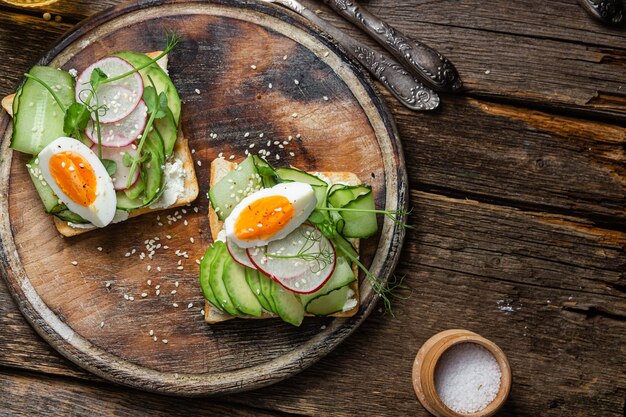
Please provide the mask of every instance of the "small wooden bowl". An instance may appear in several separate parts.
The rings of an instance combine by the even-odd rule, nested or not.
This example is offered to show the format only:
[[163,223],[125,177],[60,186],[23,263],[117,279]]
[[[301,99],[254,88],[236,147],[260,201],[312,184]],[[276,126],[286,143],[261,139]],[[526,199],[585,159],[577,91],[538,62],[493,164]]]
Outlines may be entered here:
[[[460,329],[452,329],[438,333],[425,342],[417,353],[414,363],[412,372],[413,384],[417,397],[421,403],[429,412],[437,417],[489,417],[496,413],[505,402],[509,394],[511,385],[511,372],[508,360],[503,351],[495,344],[489,340],[471,331]],[[494,400],[483,409],[474,413],[459,413],[448,408],[440,398],[436,390],[435,381],[435,370],[438,362],[444,352],[451,347],[461,343],[475,343],[487,349],[495,358],[501,370],[501,377],[499,390]]]

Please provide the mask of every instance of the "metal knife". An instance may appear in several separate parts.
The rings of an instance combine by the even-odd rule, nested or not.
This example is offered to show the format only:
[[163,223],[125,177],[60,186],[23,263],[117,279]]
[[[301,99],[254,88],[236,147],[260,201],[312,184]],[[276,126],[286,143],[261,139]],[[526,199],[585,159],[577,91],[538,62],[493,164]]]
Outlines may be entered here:
[[357,41],[329,23],[319,17],[296,0],[261,0],[267,3],[275,3],[286,7],[302,16],[328,34],[346,50],[354,59],[358,61],[395,96],[400,102],[410,109],[423,111],[436,109],[440,102],[439,96],[432,90],[424,85],[392,58],[376,52],[365,45]]
[[616,25],[622,22],[624,17],[624,7],[623,0],[579,0],[579,2],[589,14],[604,23],[612,25]]
[[437,91],[455,92],[461,89],[463,84],[455,67],[449,60],[433,48],[419,41],[412,39],[368,11],[353,0],[325,0],[323,1],[346,19],[363,30],[384,47],[400,61],[404,67],[419,77],[428,86]]

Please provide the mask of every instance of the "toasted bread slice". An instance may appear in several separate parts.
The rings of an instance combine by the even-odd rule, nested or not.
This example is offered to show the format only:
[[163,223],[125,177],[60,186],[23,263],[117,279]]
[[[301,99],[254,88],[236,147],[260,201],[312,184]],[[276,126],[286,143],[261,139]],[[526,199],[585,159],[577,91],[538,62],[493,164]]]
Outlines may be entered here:
[[[265,311],[260,317],[248,316],[232,316],[222,312],[207,301],[205,301],[205,321],[211,324],[217,323],[235,318],[258,319],[272,318],[277,316]],[[212,161],[210,171],[210,185],[211,187],[216,183],[230,171],[236,167],[236,163],[227,161],[221,158]],[[343,183],[349,185],[356,185],[361,183],[355,174],[348,172],[324,172],[320,173],[335,183]],[[357,305],[350,310],[336,313],[329,316],[333,317],[350,317],[355,315],[358,311],[360,304],[358,282],[358,268],[356,264],[352,264],[352,268],[354,273],[357,278],[350,286],[353,291],[357,300]],[[209,202],[209,212],[208,214],[212,238],[215,242],[219,233],[223,227],[223,222],[218,217],[213,208]],[[358,251],[359,247],[359,239],[351,239],[352,244]],[[304,316],[312,316],[309,313]]]
[[[195,173],[194,162],[188,145],[188,141],[184,136],[181,128],[179,128],[177,140],[173,152],[173,157],[177,159],[181,160],[185,176],[184,193],[178,197],[175,203],[169,207],[156,209],[146,208],[137,209],[129,212],[129,218],[138,216],[146,213],[163,210],[186,205],[195,200],[198,196],[199,190],[197,178]],[[67,222],[53,216],[54,223],[58,231],[64,236],[69,237],[85,233],[89,231],[97,229],[96,227],[84,228],[73,227]],[[12,110],[15,93],[3,98],[1,104],[5,111],[12,116],[13,114]],[[156,62],[163,70],[167,72],[168,55],[166,55]],[[158,56],[162,51],[156,51],[145,54],[151,58]]]

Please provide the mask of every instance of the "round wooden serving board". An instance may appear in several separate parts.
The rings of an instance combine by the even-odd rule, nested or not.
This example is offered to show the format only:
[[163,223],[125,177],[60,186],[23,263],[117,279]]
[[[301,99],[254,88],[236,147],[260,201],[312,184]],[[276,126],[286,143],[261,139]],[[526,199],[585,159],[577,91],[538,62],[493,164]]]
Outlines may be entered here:
[[[44,210],[26,171],[27,156],[8,149],[11,133],[10,117],[3,113],[0,119],[0,133],[3,138],[0,159],[0,259],[4,278],[24,315],[43,338],[70,360],[106,379],[142,389],[175,395],[199,395],[239,391],[267,385],[293,375],[324,356],[357,328],[375,306],[377,299],[361,276],[362,307],[356,316],[348,319],[307,318],[299,329],[277,320],[233,320],[215,325],[206,325],[200,312],[205,303],[198,285],[198,260],[211,243],[207,214],[208,166],[219,153],[239,161],[250,144],[273,151],[269,159],[276,165],[292,164],[312,171],[352,171],[374,187],[377,205],[393,210],[407,207],[407,188],[404,161],[391,116],[367,77],[329,40],[293,14],[265,4],[232,0],[201,2],[172,0],[127,3],[90,19],[59,42],[38,64],[80,70],[99,58],[119,50],[150,51],[164,49],[165,30],[175,30],[184,39],[170,55],[169,72],[183,99],[182,128],[194,151],[201,195],[184,213],[178,208],[150,214],[72,238],[61,238]],[[395,224],[381,218],[380,235],[363,242],[362,256],[375,275],[387,280],[397,262],[404,234]],[[147,252],[144,241],[158,237],[162,246],[151,259],[139,260],[139,253]],[[281,150],[273,141],[286,141],[290,135],[294,139]],[[189,252],[189,259],[176,256],[176,250]],[[170,225],[167,216],[183,216]],[[153,329],[157,342],[148,334]],[[179,259],[184,269],[177,269]]]

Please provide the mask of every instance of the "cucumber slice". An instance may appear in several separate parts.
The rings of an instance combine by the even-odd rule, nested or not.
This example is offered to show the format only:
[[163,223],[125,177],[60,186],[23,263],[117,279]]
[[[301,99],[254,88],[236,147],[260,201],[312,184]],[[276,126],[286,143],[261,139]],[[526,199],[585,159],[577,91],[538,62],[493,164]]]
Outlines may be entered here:
[[351,262],[340,256],[341,257],[337,257],[337,262],[333,274],[323,287],[319,290],[311,294],[300,294],[299,296],[302,303],[308,311],[308,307],[311,302],[349,284],[356,280],[354,273],[351,267]]
[[138,199],[145,189],[145,184],[144,180],[140,176],[135,183],[130,188],[123,190],[125,195],[129,200],[133,200]]
[[[64,121],[64,111],[59,106],[51,94],[39,82],[28,78],[18,93],[18,105],[14,103],[13,124],[13,133],[10,147],[15,150],[26,153],[36,155],[48,144],[59,137],[66,136],[63,129]],[[66,109],[74,102],[74,80],[69,73],[52,67],[34,66],[28,73],[40,79],[53,89]]]
[[62,220],[76,224],[85,224],[90,223],[77,214],[73,212],[68,209],[65,209],[53,214]]
[[141,165],[142,177],[145,182],[145,187],[143,201],[146,205],[153,201],[162,189],[163,169],[162,167],[165,161],[163,143],[158,135],[154,131],[149,133],[144,144],[142,153],[143,152],[149,153],[151,156],[149,160]]
[[[164,91],[168,100],[168,106],[171,110],[176,126],[179,124],[181,105],[181,101],[176,89],[168,75],[155,63],[139,71],[145,86],[151,85],[148,76],[148,74],[156,86],[157,94]],[[144,54],[128,51],[123,51],[113,54],[127,61],[136,68],[151,62],[150,58]]]
[[177,128],[173,113],[168,106],[166,114],[164,117],[155,120],[153,125],[156,132],[160,137],[164,145],[164,151],[166,159],[170,157],[173,151],[177,138]]
[[200,286],[205,298],[215,307],[221,311],[222,309],[218,303],[214,295],[209,283],[211,263],[215,260],[217,256],[220,256],[220,246],[217,241],[212,247],[208,248],[206,252],[200,265],[200,271],[199,276]]
[[128,211],[137,209],[145,206],[143,198],[138,198],[132,199],[128,197],[124,191],[116,191],[116,208],[120,210]]
[[276,313],[280,316],[282,320],[295,326],[300,326],[304,317],[304,307],[294,293],[286,290],[280,285],[274,284],[272,288],[272,298],[276,307]]
[[241,315],[240,311],[236,309],[230,298],[223,281],[224,269],[226,265],[226,260],[233,260],[229,255],[223,242],[215,242],[214,246],[219,244],[219,253],[211,264],[209,279],[209,284],[215,298],[216,304],[220,309],[231,315],[236,316]]
[[222,279],[228,294],[235,308],[244,314],[259,317],[262,313],[262,307],[257,298],[247,283],[246,276],[246,268],[235,261],[232,257],[228,256],[225,262]]
[[329,293],[313,300],[307,305],[306,310],[309,313],[318,316],[324,316],[336,313],[337,312],[343,311],[345,305],[349,298],[353,293],[349,286],[344,286]]
[[340,188],[332,187],[328,197],[328,203],[336,208],[344,208],[354,210],[364,210],[362,211],[338,211],[337,213],[343,221],[343,225],[340,229],[340,233],[345,237],[352,238],[366,238],[375,234],[378,229],[376,218],[376,214],[366,210],[375,210],[375,204],[372,190],[370,186],[361,185],[359,186],[344,186]]
[[38,162],[38,158],[34,157],[27,165],[28,171],[32,181],[45,207],[46,213],[56,213],[68,208],[64,204],[60,202],[58,198],[54,193],[52,189],[43,178]]
[[317,176],[308,173],[304,171],[293,168],[277,168],[275,171],[278,176],[284,181],[302,182],[307,183],[311,185],[328,186],[328,184]]
[[347,239],[337,233],[331,240],[332,241],[337,252],[338,257],[339,259],[339,255],[345,255],[349,259],[358,259],[359,255],[357,251]]
[[278,285],[271,279],[259,271],[258,276],[261,287],[261,293],[267,301],[267,306],[269,307],[268,311],[272,312],[273,314],[277,314],[276,306],[273,298],[272,297],[272,287]]
[[209,197],[212,207],[215,209],[220,220],[224,220],[232,211],[236,204],[245,197],[261,188],[261,179],[257,172],[252,156],[249,156],[234,169],[229,172],[209,190]]

